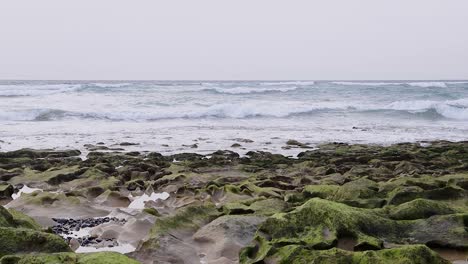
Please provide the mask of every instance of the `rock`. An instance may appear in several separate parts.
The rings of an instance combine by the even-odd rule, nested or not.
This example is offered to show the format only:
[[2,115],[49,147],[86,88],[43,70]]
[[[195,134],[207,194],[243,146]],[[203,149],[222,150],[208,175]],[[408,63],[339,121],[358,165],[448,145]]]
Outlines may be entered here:
[[[154,152],[90,152],[87,159],[39,151],[28,151],[0,156],[0,178],[7,182],[0,185],[19,187],[23,184],[40,188],[45,192],[30,193],[8,203],[8,207],[24,211],[45,225],[50,225],[50,216],[55,222],[50,231],[62,235],[67,243],[71,240],[71,232],[92,227],[91,235],[79,238],[79,244],[101,247],[114,247],[124,244],[138,245],[136,252],[130,254],[145,263],[207,263],[266,262],[300,263],[301,259],[306,262],[354,262],[360,260],[371,263],[392,263],[416,261],[431,263],[439,261],[427,247],[435,249],[456,250],[467,248],[466,220],[468,189],[468,142],[451,142],[439,141],[425,147],[411,143],[398,144],[387,146],[333,143],[320,145],[318,149],[301,152],[297,159],[267,152],[251,151],[244,156],[232,151],[220,150],[205,156],[193,153],[183,153],[167,156]],[[147,202],[145,211],[127,209],[129,194],[141,195],[147,187],[149,192],[171,192],[168,199]],[[28,228],[36,232],[42,231],[33,220],[9,210],[0,220],[8,228]],[[252,218],[267,219],[256,226],[245,220]],[[129,221],[123,222],[114,216],[125,217]],[[111,210],[113,217],[93,218],[108,215]]]
[[52,171],[51,174],[54,174],[49,176],[48,177],[47,183],[53,185],[58,185],[62,183],[72,181],[79,178],[81,174],[82,174],[87,170],[85,169],[76,169],[78,170],[69,172],[67,171],[63,173]]
[[138,143],[124,142],[123,142],[118,145],[123,146],[128,146],[141,145]]
[[11,197],[14,192],[14,187],[10,184],[0,184],[0,199],[11,199]]
[[85,144],[84,146],[87,150],[91,151],[108,150],[109,150],[109,148],[105,146],[101,145],[96,146],[91,144]]
[[406,187],[399,187],[393,190],[389,195],[389,197],[388,204],[395,205],[401,204],[407,202],[408,202],[417,198],[420,198],[424,196],[423,189],[419,187],[415,186],[410,186]]
[[34,252],[42,252],[46,253],[61,252],[67,252],[71,251],[65,241],[61,238],[55,235],[30,229],[26,229],[9,227],[0,227],[0,257],[6,255],[10,254]]
[[18,169],[18,168],[10,170],[7,170],[0,168],[0,181],[8,181],[12,179],[13,177],[21,175],[22,171],[22,169]]
[[119,192],[107,190],[102,194],[95,198],[95,202],[101,205],[103,205],[113,207],[127,207],[130,203],[130,199],[127,197],[120,194]]
[[196,144],[186,145],[181,145],[184,147],[194,148],[198,148],[198,144],[194,143]]
[[125,255],[114,252],[100,252],[96,253],[87,253],[83,254],[67,253],[41,254],[10,255],[4,257],[0,259],[0,264],[10,264],[15,263],[19,264],[34,263],[41,264],[56,263],[79,264],[92,264],[96,263],[111,264],[115,263],[124,264],[137,264],[140,263],[125,256]]
[[103,239],[117,239],[119,236],[119,232],[118,232],[114,230],[109,229],[105,231],[101,234],[100,238],[101,237]]
[[304,196],[307,197],[311,198],[318,197],[324,199],[329,199],[333,200],[335,195],[340,188],[340,186],[336,185],[309,185],[304,187],[303,192]]
[[72,250],[75,251],[80,247],[80,244],[78,240],[74,238],[71,238],[70,242],[69,240],[69,245]]
[[296,140],[291,139],[286,142],[287,147],[288,146],[293,146],[303,148],[311,148],[306,144],[302,143]]
[[273,261],[280,263],[289,263],[293,264],[306,263],[347,263],[351,264],[370,263],[408,263],[431,264],[450,264],[451,262],[444,259],[424,245],[407,246],[403,246],[399,248],[379,250],[375,251],[351,252],[335,248],[327,250],[311,250],[303,246],[292,245],[282,247],[276,250],[276,252],[272,250],[267,252],[259,252],[255,255],[256,259],[251,257],[251,249],[246,250],[241,253],[241,263],[245,264],[256,263],[264,258],[266,263]]
[[257,216],[222,216],[199,229],[193,236],[194,241],[201,243],[200,249],[197,250],[206,256],[202,259],[208,263],[224,260],[223,262],[228,260],[237,264],[240,250],[251,242],[258,226],[265,219]]
[[236,138],[233,140],[241,143],[253,143],[254,141],[250,139],[238,138]]
[[390,218],[398,220],[409,220],[422,219],[430,217],[434,215],[438,215],[451,214],[455,213],[456,211],[448,206],[440,202],[423,199],[416,199],[402,204],[401,204],[391,209],[390,214]]
[[220,214],[212,204],[196,205],[187,206],[178,211],[175,215],[160,218],[156,221],[149,238],[146,242],[142,243],[140,247],[134,252],[129,255],[142,262],[149,262],[155,259],[162,262],[173,263],[186,263],[191,264],[200,263],[200,257],[197,251],[197,247],[193,242],[192,236],[199,228],[199,227],[212,221]]
[[397,221],[390,219],[379,213],[370,209],[353,208],[345,205],[317,198],[313,198],[289,213],[277,214],[269,218],[260,226],[257,241],[258,252],[264,252],[277,245],[306,245],[311,249],[328,249],[333,247],[344,234],[348,237],[355,239],[356,243],[352,248],[356,250],[382,249],[384,241],[399,244],[411,243],[418,244],[434,244],[438,246],[456,248],[464,248],[468,246],[467,234],[465,228],[464,216],[455,214],[451,215],[434,216],[427,219],[422,219],[414,221]]

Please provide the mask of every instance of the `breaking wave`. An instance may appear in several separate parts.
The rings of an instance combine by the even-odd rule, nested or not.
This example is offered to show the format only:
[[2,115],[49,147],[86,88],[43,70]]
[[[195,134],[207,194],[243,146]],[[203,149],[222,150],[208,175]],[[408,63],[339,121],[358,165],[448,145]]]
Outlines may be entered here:
[[433,110],[434,111],[443,117],[453,119],[464,120],[468,120],[468,98],[464,98],[464,99],[445,101],[419,100],[407,101],[397,101],[389,105],[388,108],[394,110],[407,111],[411,113],[417,113],[429,111]]
[[309,104],[290,101],[282,102],[254,101],[239,104],[227,103],[208,105],[193,104],[189,105],[162,105],[143,108],[123,109],[112,109],[112,111],[69,111],[61,109],[36,109],[16,111],[5,111],[0,114],[0,120],[19,121],[45,121],[75,119],[89,119],[119,121],[154,121],[164,119],[192,119],[215,118],[229,118],[238,119],[258,117],[268,117],[281,118],[312,115],[319,113],[347,113],[384,112],[388,114],[399,115],[403,112],[407,114],[415,114],[419,116],[423,113],[437,114],[442,118],[461,120],[468,120],[468,98],[449,101],[415,100],[411,101],[396,101],[387,105],[364,104],[357,102],[352,103],[340,102],[318,102]]
[[465,82],[333,82],[331,83],[340,85],[361,86],[376,86],[405,85],[415,87],[429,88],[433,87],[438,88],[447,88],[447,84],[460,84]]
[[204,89],[210,91],[214,91],[218,93],[231,94],[241,94],[262,93],[283,92],[293,91],[298,89],[298,87],[280,87],[276,88],[272,87],[267,88],[263,87],[238,87],[234,88],[230,88],[224,89],[220,88],[208,89]]

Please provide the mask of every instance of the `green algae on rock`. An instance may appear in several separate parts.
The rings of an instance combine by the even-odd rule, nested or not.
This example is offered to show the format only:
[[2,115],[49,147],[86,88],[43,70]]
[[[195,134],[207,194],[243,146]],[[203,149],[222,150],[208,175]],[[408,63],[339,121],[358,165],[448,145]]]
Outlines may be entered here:
[[259,252],[263,255],[254,257],[255,261],[259,261],[268,255],[270,251],[286,245],[304,246],[309,249],[320,250],[335,248],[341,239],[352,238],[354,242],[351,248],[355,251],[383,249],[384,243],[404,244],[408,243],[457,248],[468,248],[468,234],[466,230],[466,221],[468,214],[457,214],[437,216],[427,219],[421,219],[413,221],[397,221],[389,218],[380,210],[354,208],[343,204],[316,198],[312,198],[291,212],[276,214],[267,219],[259,228],[256,241],[245,254],[253,254],[250,252]]
[[[325,250],[311,250],[306,247],[297,245],[288,245],[267,253],[269,254],[262,259],[268,262],[283,264],[304,264],[308,263],[321,264],[384,264],[388,263],[401,264],[407,264],[411,263],[418,264],[449,264],[451,262],[444,259],[424,245],[405,246],[398,248],[373,251],[351,252],[336,248]],[[241,254],[241,263],[245,264],[262,263],[257,259],[252,259],[252,251],[243,251]]]
[[[232,151],[221,150],[208,155],[185,153],[166,156],[153,152],[90,152],[87,160],[81,161],[68,154],[56,154],[22,152],[0,155],[0,176],[6,189],[19,188],[16,184],[23,183],[43,189],[42,193],[23,194],[20,198],[11,202],[36,217],[29,207],[49,208],[58,205],[57,210],[74,210],[90,205],[126,207],[128,194],[140,195],[144,192],[167,192],[171,194],[168,199],[148,202],[144,211],[154,216],[155,222],[151,233],[130,256],[148,263],[156,259],[167,262],[236,261],[232,250],[227,250],[224,256],[220,253],[233,242],[226,235],[236,237],[239,228],[253,219],[263,219],[248,227],[249,235],[233,248],[238,248],[242,243],[241,261],[247,263],[275,261],[281,263],[388,263],[446,263],[428,248],[468,250],[468,142],[451,142],[439,141],[422,146],[417,143],[403,143],[390,146],[354,145],[335,143],[320,145],[318,149],[302,152],[297,159],[267,152],[251,151],[243,157]],[[15,225],[41,232],[29,220],[12,212],[1,219],[10,229],[13,217]],[[211,244],[210,233],[224,243],[221,247]],[[205,242],[220,251],[215,254],[207,254]]]
[[34,252],[43,252],[47,253],[60,252],[67,252],[71,250],[66,242],[60,237],[56,235],[34,230],[23,228],[0,227],[0,256],[11,254]]
[[8,210],[0,206],[0,256],[11,254],[34,252],[45,252],[49,253],[56,252],[69,252],[71,250],[65,241],[58,236],[44,232],[42,232],[40,226],[33,220],[29,217],[19,212],[12,210]]
[[404,203],[391,209],[390,212],[390,218],[398,220],[411,220],[427,218],[434,215],[439,215],[452,214],[456,212],[456,211],[446,204],[440,202],[424,199],[416,199],[409,202]]
[[123,255],[118,253],[112,252],[101,252],[97,253],[88,253],[84,254],[68,253],[39,254],[11,255],[4,256],[0,260],[0,264],[28,264],[32,263],[37,264],[53,264],[57,263],[70,264],[138,264],[139,262]]

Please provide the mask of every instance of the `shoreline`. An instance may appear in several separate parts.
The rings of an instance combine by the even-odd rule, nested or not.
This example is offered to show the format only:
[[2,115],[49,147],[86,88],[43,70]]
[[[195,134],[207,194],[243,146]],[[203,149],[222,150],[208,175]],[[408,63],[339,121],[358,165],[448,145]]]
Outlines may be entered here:
[[[128,247],[123,253],[143,263],[183,261],[187,263],[207,263],[219,261],[223,263],[249,263],[278,260],[294,263],[302,259],[338,259],[369,258],[382,261],[411,261],[420,259],[422,263],[446,263],[444,258],[453,261],[464,261],[468,256],[468,203],[468,141],[460,142],[438,141],[388,145],[330,143],[314,148],[299,141],[289,140],[285,145],[302,152],[294,158],[268,152],[250,151],[243,155],[227,150],[220,150],[207,155],[187,152],[164,156],[156,152],[116,152],[103,144],[88,145],[87,159],[82,160],[78,150],[37,150],[27,149],[0,153],[0,195],[7,210],[19,210],[34,219],[34,232],[53,226],[57,219],[68,227],[55,227],[55,234],[67,233],[72,228],[83,229],[84,237],[71,243],[69,239],[63,241],[84,252],[92,252],[90,244],[107,251],[115,247]],[[44,248],[35,252],[67,252]],[[98,220],[104,217],[119,220],[114,223]],[[78,226],[74,223],[79,219],[87,219]],[[132,141],[122,147],[132,147]],[[411,259],[404,259],[407,254],[412,255]],[[32,253],[31,258],[41,258]],[[8,230],[17,232],[14,226]]]

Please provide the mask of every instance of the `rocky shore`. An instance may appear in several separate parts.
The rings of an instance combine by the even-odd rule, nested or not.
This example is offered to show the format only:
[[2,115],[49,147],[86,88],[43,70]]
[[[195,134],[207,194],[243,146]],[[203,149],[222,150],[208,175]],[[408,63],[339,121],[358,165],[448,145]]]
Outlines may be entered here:
[[329,143],[313,148],[291,139],[285,147],[304,149],[296,158],[260,151],[250,151],[244,157],[232,151],[221,150],[208,155],[186,153],[164,156],[156,152],[127,152],[108,148],[101,143],[82,159],[78,150],[40,150],[26,149],[0,153],[0,236],[0,263],[216,263],[468,263],[468,142],[449,142],[443,141],[399,144],[387,146]]

